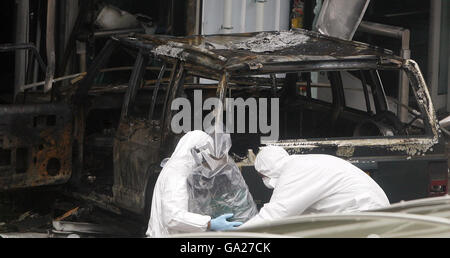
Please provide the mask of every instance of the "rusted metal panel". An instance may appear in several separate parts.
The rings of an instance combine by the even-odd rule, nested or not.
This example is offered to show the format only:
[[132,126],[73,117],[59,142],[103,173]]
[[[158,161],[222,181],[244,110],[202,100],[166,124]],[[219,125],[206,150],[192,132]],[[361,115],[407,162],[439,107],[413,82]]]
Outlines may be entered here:
[[124,119],[120,124],[114,142],[114,185],[113,190],[115,202],[128,209],[139,213],[143,211],[145,203],[144,201],[147,179],[155,166],[159,166],[160,157],[159,153],[160,145],[160,136],[157,128],[148,121],[135,119]]
[[9,164],[3,163],[0,167],[0,190],[6,190],[20,188],[64,183],[70,178],[72,168],[71,155],[72,133],[72,116],[69,107],[63,104],[37,104],[33,105],[28,105],[0,106],[0,113],[2,117],[0,128],[0,137],[2,144],[0,148],[4,150],[9,150],[11,157]]

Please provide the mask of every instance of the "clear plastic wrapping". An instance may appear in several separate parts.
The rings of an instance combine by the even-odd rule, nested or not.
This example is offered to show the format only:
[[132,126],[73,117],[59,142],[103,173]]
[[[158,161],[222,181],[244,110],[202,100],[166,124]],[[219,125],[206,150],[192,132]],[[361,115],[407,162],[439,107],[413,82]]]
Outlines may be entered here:
[[189,199],[189,211],[192,212],[211,216],[213,218],[228,213],[232,213],[235,215],[229,220],[244,222],[255,216],[258,212],[256,205],[251,195],[243,177],[239,169],[230,156],[229,158],[228,152],[231,147],[231,139],[229,134],[217,133],[213,135],[214,139],[214,146],[206,145],[200,148],[191,151],[197,165],[193,172],[188,176],[187,180]]

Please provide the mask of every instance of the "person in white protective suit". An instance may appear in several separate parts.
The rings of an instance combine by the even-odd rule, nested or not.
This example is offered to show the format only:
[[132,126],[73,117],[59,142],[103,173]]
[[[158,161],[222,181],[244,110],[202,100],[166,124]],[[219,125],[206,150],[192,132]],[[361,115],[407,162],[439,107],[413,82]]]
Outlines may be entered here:
[[257,215],[245,223],[239,228],[243,228],[286,217],[306,214],[355,212],[389,206],[389,201],[384,192],[372,178],[355,166],[345,160],[329,155],[316,154],[302,155],[290,155],[282,148],[278,146],[268,146],[261,149],[255,160],[255,168],[261,176],[265,186],[274,190],[270,201],[263,206]]
[[169,160],[165,163],[156,183],[153,194],[150,217],[148,227],[146,234],[149,237],[163,237],[172,234],[194,232],[200,232],[210,230],[218,231],[232,229],[242,224],[241,222],[232,222],[226,221],[234,215],[232,214],[225,214],[214,219],[209,216],[188,212],[188,205],[187,177],[196,164],[190,150],[194,148],[198,148],[207,144],[213,144],[213,140],[211,136],[202,131],[197,130],[186,133],[179,141],[174,151]]

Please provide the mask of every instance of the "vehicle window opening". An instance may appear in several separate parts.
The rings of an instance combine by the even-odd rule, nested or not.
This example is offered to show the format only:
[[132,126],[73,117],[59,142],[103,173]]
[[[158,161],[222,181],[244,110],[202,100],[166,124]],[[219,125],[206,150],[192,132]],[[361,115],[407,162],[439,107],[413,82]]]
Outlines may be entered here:
[[16,173],[24,173],[26,172],[28,168],[29,158],[29,149],[27,148],[17,148],[16,151]]
[[48,160],[46,168],[47,172],[50,176],[55,176],[60,172],[61,168],[61,163],[59,159],[55,158],[52,158]]
[[7,166],[11,165],[11,150],[0,148],[0,166]]
[[46,116],[42,115],[38,115],[40,116],[35,116],[33,119],[33,125],[35,128],[44,126],[46,123]]
[[46,125],[49,126],[55,126],[56,124],[56,115],[48,115],[46,118]]
[[[397,106],[399,102],[394,94],[396,91],[391,89],[388,93],[392,96],[387,95],[384,87],[398,87],[389,80],[399,72],[393,69],[380,71],[376,70],[315,72],[309,74],[317,73],[312,78],[310,85],[311,89],[311,99],[306,91],[308,83],[303,71],[298,78],[296,73],[286,75],[280,99],[280,140],[306,138],[372,137],[392,137],[404,135],[424,135],[427,129],[422,120],[422,115],[418,108],[417,101],[414,96],[410,96],[408,105],[409,119],[403,124],[397,116]],[[295,79],[301,79],[296,83],[298,87],[293,87]]]

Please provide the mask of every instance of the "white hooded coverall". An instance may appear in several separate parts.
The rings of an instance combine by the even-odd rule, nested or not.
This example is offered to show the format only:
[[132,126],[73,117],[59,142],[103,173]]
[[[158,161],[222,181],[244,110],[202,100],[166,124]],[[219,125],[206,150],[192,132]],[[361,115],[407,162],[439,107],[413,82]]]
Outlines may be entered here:
[[208,143],[213,144],[213,140],[207,133],[200,131],[193,131],[185,134],[179,141],[173,153],[170,158],[164,166],[157,180],[153,194],[151,210],[151,214],[146,235],[150,237],[163,237],[170,234],[192,232],[201,232],[206,230],[211,217],[194,213],[188,212],[187,177],[194,167],[195,163],[190,150],[195,147],[197,148],[203,146]]
[[347,161],[333,156],[316,154],[304,155],[289,155],[283,148],[276,146],[270,146],[262,148],[255,161],[255,169],[261,174],[265,176],[265,184],[271,186],[274,190],[269,203],[266,203],[257,215],[245,223],[241,228],[291,216],[316,213],[335,213],[360,211],[384,207],[389,205],[388,199],[384,192],[373,179],[361,170]]

